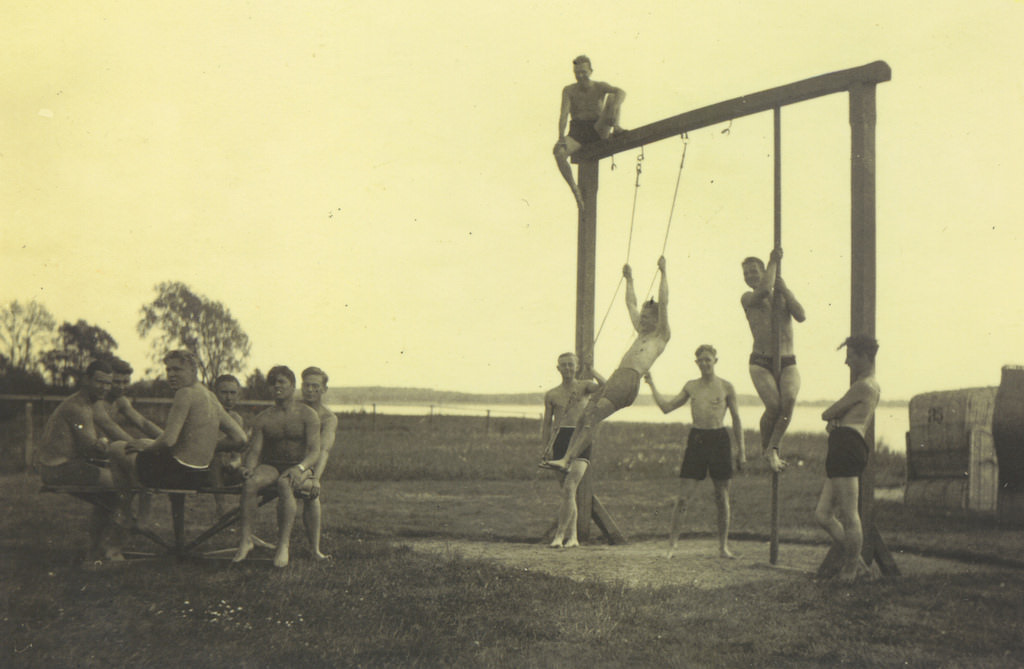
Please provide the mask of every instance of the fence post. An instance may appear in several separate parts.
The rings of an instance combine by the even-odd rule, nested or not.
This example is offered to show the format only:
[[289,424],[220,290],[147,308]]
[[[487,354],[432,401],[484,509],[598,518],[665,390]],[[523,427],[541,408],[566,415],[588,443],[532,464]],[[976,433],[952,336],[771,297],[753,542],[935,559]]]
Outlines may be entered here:
[[373,406],[372,421],[372,432],[376,433],[376,403],[373,403],[372,408]]
[[31,471],[34,456],[34,437],[33,432],[34,428],[33,411],[33,406],[32,402],[27,402],[25,407],[26,432],[24,453],[26,470]]
[[489,408],[486,412],[485,433],[485,434],[489,434],[490,419],[491,415],[491,411]]

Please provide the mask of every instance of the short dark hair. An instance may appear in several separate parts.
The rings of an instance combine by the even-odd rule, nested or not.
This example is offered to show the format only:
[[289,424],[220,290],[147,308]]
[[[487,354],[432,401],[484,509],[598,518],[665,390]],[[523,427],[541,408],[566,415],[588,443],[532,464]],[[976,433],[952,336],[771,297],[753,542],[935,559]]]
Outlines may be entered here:
[[277,376],[282,376],[289,380],[293,386],[296,384],[296,379],[294,373],[286,366],[282,365],[278,365],[271,368],[267,373],[266,380],[268,384],[274,384]]
[[172,360],[179,360],[192,366],[193,370],[198,370],[199,366],[197,356],[189,350],[181,349],[169,351],[163,358],[163,362],[165,365]]
[[234,375],[228,374],[222,374],[216,378],[213,385],[215,389],[221,382],[233,382],[241,388],[241,384],[239,381]]
[[859,334],[848,337],[844,341],[838,348],[846,347],[858,354],[866,356],[871,362],[875,362],[875,357],[879,347],[878,341],[875,338],[865,334]]
[[707,344],[702,344],[696,349],[695,353],[695,357],[699,357],[702,352],[709,352],[713,357],[717,359],[717,352],[713,345]]
[[750,263],[757,264],[763,271],[766,267],[762,259],[754,256],[751,256],[746,258],[741,262],[741,266]]
[[659,309],[659,304],[652,298],[643,303],[641,310],[647,309],[651,309],[658,313]]
[[304,369],[301,374],[301,378],[304,379],[308,376],[317,375],[321,376],[323,385],[326,387],[328,382],[328,374],[318,367],[314,366],[311,366]]
[[109,361],[114,374],[125,374],[130,375],[134,372],[131,364],[124,360],[119,358],[114,358]]
[[573,65],[580,65],[584,64],[593,69],[591,61],[589,57],[585,55],[579,55],[572,61]]
[[112,374],[113,370],[109,362],[105,360],[99,359],[91,362],[87,367],[85,371],[85,377],[90,378],[97,372]]

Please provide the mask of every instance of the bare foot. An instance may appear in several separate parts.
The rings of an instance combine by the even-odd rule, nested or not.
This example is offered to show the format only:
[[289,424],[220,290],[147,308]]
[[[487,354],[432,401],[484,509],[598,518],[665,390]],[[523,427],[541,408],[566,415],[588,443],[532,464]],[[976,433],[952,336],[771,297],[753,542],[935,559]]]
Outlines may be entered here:
[[564,543],[564,547],[567,548],[572,548],[579,547],[580,545],[577,539],[572,539]]
[[555,537],[548,546],[551,548],[563,548],[564,538],[560,537]]
[[318,550],[312,551],[312,556],[315,561],[326,561],[331,559],[331,555],[325,554]]
[[287,566],[289,562],[289,547],[286,545],[281,545],[278,549],[273,561],[274,566],[278,568],[283,568]]
[[252,549],[253,548],[253,544],[251,540],[246,540],[241,543],[235,555],[232,559],[233,562],[239,562],[244,560]]
[[568,465],[562,460],[557,460],[555,461],[542,461],[538,466],[545,469],[549,469],[566,473],[568,472]]
[[720,549],[719,557],[727,559],[736,559],[737,555],[731,552],[726,546]]

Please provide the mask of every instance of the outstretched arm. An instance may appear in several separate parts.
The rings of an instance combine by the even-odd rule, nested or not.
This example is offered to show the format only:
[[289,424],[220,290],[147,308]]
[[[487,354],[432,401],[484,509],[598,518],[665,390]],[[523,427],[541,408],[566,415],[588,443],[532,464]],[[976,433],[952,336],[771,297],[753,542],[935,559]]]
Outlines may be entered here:
[[111,439],[125,441],[131,441],[132,437],[112,419],[101,401],[98,401],[92,405],[94,421],[98,430]]
[[688,400],[690,395],[685,386],[676,397],[668,400],[658,391],[653,381],[654,380],[649,372],[643,376],[651,389],[654,400],[661,410],[666,414],[684,405]]
[[631,266],[627,263],[623,268],[623,275],[626,281],[626,290],[625,297],[627,309],[634,327],[638,332],[640,327],[640,313],[636,297]]
[[149,438],[158,438],[162,432],[161,428],[153,422],[141,414],[131,403],[127,397],[123,396],[116,401],[122,414],[128,418],[131,422]]
[[671,334],[668,321],[668,285],[666,269],[666,260],[664,256],[661,256],[658,261],[658,268],[661,275],[659,289],[659,305],[658,310],[659,318],[658,329],[666,342],[669,339]]

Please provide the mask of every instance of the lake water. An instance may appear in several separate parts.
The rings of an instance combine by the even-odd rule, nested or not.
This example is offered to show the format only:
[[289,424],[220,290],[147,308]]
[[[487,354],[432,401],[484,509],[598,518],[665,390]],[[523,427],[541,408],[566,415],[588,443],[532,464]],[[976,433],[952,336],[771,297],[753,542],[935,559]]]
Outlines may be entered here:
[[[515,417],[532,418],[541,421],[544,407],[533,405],[501,404],[486,405],[465,403],[437,404],[387,404],[377,403],[376,412],[382,414],[413,415],[452,415],[485,416],[489,410],[492,417]],[[909,419],[907,405],[879,407],[875,414],[875,433],[876,445],[898,453],[905,453],[905,434],[909,428]],[[661,423],[680,421],[690,423],[690,413],[688,405],[669,414],[663,414],[657,406],[642,404],[629,407],[612,415],[608,421]],[[819,417],[824,407],[799,405],[795,409],[790,428],[790,432],[807,432],[824,434],[824,423]],[[740,418],[746,430],[757,430],[762,410],[758,405],[739,406]],[[374,412],[374,404],[329,405],[334,412]],[[728,414],[725,422],[729,426]]]

